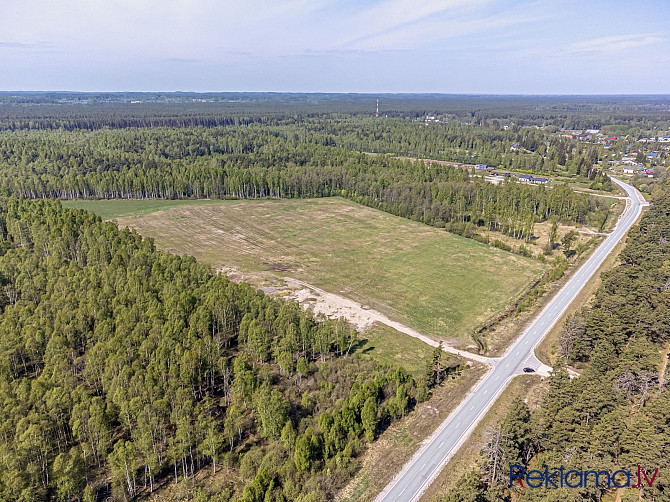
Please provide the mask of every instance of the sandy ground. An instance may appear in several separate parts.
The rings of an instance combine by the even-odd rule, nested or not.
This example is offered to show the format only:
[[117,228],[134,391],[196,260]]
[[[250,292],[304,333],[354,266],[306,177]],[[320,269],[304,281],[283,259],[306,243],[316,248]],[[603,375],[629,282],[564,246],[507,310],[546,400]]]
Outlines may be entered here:
[[[400,332],[418,339],[432,347],[438,347],[440,342],[417,331],[405,325],[390,319],[382,313],[340,295],[328,292],[302,281],[289,277],[277,278],[277,282],[282,280],[283,284],[270,285],[263,285],[258,288],[268,295],[297,300],[305,308],[309,308],[317,314],[322,314],[330,318],[345,317],[358,331],[365,331],[371,328],[374,323],[378,322],[386,325]],[[468,361],[475,361],[489,365],[493,363],[494,359],[452,347],[442,341],[442,347],[445,352],[457,355]],[[226,268],[218,270],[227,274],[232,281],[249,281],[254,283],[258,282],[233,269]]]
[[[325,291],[303,281],[288,277],[280,278],[276,277],[277,281],[282,281],[284,284],[277,283],[271,286],[259,286],[260,290],[269,295],[298,301],[302,307],[310,309],[317,314],[322,314],[330,318],[346,318],[358,331],[365,331],[371,328],[374,323],[382,323],[400,332],[418,339],[432,347],[438,347],[440,342],[417,331],[403,324],[392,320],[383,314],[377,311],[343,296]],[[442,349],[446,352],[456,355],[470,362],[476,361],[491,367],[501,358],[487,357],[467,351],[458,349],[442,341]],[[553,368],[540,361],[533,355],[527,363],[536,369],[536,373],[541,376],[548,377]],[[234,281],[249,281],[249,277],[229,268],[218,270],[227,273],[229,278]],[[572,377],[579,374],[570,370]]]

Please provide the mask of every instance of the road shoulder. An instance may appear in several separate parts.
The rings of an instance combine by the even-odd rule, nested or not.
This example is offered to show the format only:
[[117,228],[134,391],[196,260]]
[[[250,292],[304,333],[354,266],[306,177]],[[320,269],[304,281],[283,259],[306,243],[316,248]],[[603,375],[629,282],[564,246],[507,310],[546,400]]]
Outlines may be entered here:
[[433,396],[427,401],[418,405],[411,413],[387,429],[368,449],[362,459],[362,467],[353,479],[341,492],[336,500],[343,502],[368,502],[374,499],[379,493],[393,478],[433,433],[449,414],[462,402],[463,398],[481,378],[487,369],[482,365],[476,363],[471,367],[466,369],[461,376],[449,380],[433,390]]
[[507,387],[478,424],[472,433],[449,461],[434,481],[427,489],[420,499],[421,502],[430,502],[449,491],[460,477],[473,469],[478,468],[482,460],[481,451],[486,443],[488,432],[500,424],[507,414],[513,401],[517,398],[523,399],[531,409],[536,409],[548,387],[547,381],[536,375],[522,375],[513,378]]

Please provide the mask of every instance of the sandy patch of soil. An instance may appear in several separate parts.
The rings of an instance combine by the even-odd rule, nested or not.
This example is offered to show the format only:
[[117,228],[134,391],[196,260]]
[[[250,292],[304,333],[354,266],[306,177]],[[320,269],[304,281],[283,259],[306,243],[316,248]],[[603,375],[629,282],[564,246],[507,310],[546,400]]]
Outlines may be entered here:
[[257,286],[260,290],[269,295],[298,301],[303,307],[330,318],[346,318],[358,331],[365,331],[371,328],[377,322],[384,324],[398,331],[418,339],[433,347],[438,347],[441,341],[444,351],[462,357],[468,361],[475,361],[489,365],[492,361],[490,358],[452,347],[443,340],[437,340],[427,336],[405,325],[390,319],[385,315],[369,307],[342,296],[325,291],[310,284],[288,277],[281,278],[267,274],[260,276],[247,276],[234,269],[227,267],[218,270],[227,274],[231,281],[248,281]]

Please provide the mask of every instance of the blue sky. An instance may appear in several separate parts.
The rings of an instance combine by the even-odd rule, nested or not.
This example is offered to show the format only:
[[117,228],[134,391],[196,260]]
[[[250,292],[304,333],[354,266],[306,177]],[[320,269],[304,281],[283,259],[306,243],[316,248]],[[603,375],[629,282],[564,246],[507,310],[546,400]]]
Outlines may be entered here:
[[1,0],[0,5],[0,90],[164,91],[273,91],[502,93],[543,94],[670,93],[670,2],[666,0],[378,0],[60,0]]

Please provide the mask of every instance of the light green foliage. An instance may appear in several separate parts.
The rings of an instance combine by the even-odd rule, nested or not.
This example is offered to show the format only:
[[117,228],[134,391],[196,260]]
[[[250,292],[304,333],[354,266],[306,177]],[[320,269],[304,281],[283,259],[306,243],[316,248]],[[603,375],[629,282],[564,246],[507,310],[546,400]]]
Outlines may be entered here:
[[578,233],[574,230],[570,230],[569,232],[565,234],[561,240],[561,245],[565,254],[567,255],[570,253],[572,246],[578,237]]
[[[110,475],[113,499],[130,500],[153,493],[156,488],[173,482],[186,490],[197,489],[199,468],[218,475],[218,466],[225,462],[228,474],[245,482],[221,488],[217,500],[297,500],[306,493],[321,493],[321,499],[328,499],[351,477],[360,448],[353,447],[364,433],[362,410],[367,396],[378,395],[380,412],[399,417],[414,405],[415,383],[405,372],[346,355],[352,333],[347,323],[314,318],[295,303],[273,300],[245,284],[234,284],[196,261],[156,251],[152,242],[87,213],[62,208],[58,202],[0,199],[0,355],[0,460],[0,500],[94,500]],[[298,362],[299,380],[278,360],[281,353]],[[329,471],[328,482],[317,489],[309,485]],[[244,452],[238,471],[236,456]],[[310,430],[298,437],[296,430]],[[310,369],[318,359],[318,371]]]
[[368,441],[373,441],[375,436],[375,431],[378,419],[378,409],[375,397],[369,397],[364,404],[361,414],[362,425],[365,430],[365,434]]
[[262,385],[255,393],[253,397],[253,405],[254,411],[257,415],[260,422],[260,431],[263,436],[273,439],[278,439],[281,433],[283,427],[288,417],[287,416],[289,406],[288,402],[278,390],[272,389],[267,385]]

